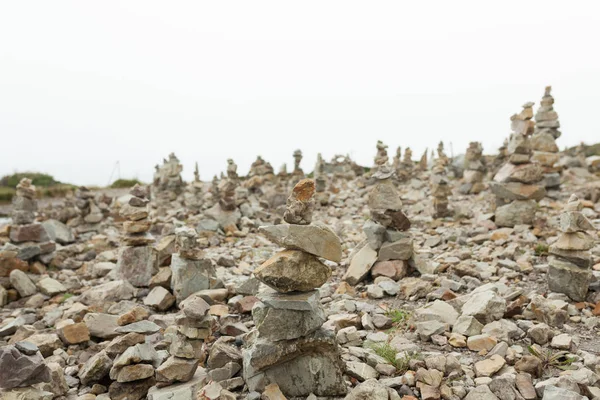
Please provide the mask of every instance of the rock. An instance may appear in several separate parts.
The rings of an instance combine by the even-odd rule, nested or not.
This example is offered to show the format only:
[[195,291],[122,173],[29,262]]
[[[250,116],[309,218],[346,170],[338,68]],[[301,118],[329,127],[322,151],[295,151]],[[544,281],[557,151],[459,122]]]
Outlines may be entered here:
[[196,260],[185,259],[177,254],[173,254],[171,264],[172,275],[171,282],[171,286],[178,304],[192,294],[199,291],[209,289],[213,286],[216,279],[215,271],[211,260],[207,258]]
[[571,336],[565,333],[554,336],[552,339],[550,346],[557,349],[566,350],[571,350],[571,348],[573,344],[573,340]]
[[120,368],[116,377],[117,382],[123,383],[137,381],[145,379],[154,376],[155,371],[153,366],[149,364],[135,364],[129,365]]
[[468,393],[464,400],[500,400],[490,389],[487,385],[480,385],[475,388]]
[[503,199],[509,202],[516,200],[541,200],[546,196],[546,191],[543,186],[534,184],[530,185],[516,182],[509,182],[504,184],[500,184],[495,182],[490,182],[490,190],[499,198]]
[[54,295],[66,292],[68,290],[61,283],[51,278],[47,277],[38,281],[36,285],[40,292],[48,296],[54,296]]
[[476,335],[468,337],[467,342],[467,346],[470,350],[479,352],[483,350],[487,352],[491,350],[495,347],[498,342],[497,339],[486,334]]
[[380,248],[384,240],[386,229],[384,226],[370,219],[365,222],[363,226],[363,232],[365,233],[369,245],[372,249],[377,250]]
[[37,293],[37,289],[35,285],[27,275],[21,270],[16,269],[11,272],[9,277],[11,285],[16,289],[21,297],[27,297]]
[[123,280],[117,280],[96,286],[83,292],[80,298],[81,302],[87,305],[101,304],[105,302],[114,302],[131,299],[133,297],[135,290],[133,286],[128,282]]
[[510,203],[497,208],[495,214],[495,222],[498,227],[513,227],[516,225],[532,225],[537,207],[535,200],[515,200]]
[[309,334],[319,329],[326,319],[323,311],[320,305],[318,291],[283,295],[277,294],[261,295],[262,303],[258,303],[252,310],[253,317],[260,337],[264,337],[274,341],[295,339]]
[[462,316],[473,316],[483,323],[488,323],[502,318],[506,310],[506,303],[504,299],[491,291],[485,291],[473,294],[468,301],[462,306]]
[[444,301],[436,300],[432,303],[428,304],[421,308],[417,309],[414,313],[415,321],[420,322],[434,320],[445,323],[451,326],[456,322],[459,316],[458,312],[454,308]]
[[517,373],[515,380],[516,387],[519,391],[522,397],[526,400],[533,400],[537,399],[537,394],[533,385],[532,380],[530,375],[525,373]]
[[42,225],[46,232],[49,239],[57,243],[64,245],[72,243],[76,240],[71,229],[60,221],[51,219],[42,222]]
[[366,243],[352,258],[349,266],[345,274],[342,279],[343,279],[351,285],[355,285],[364,279],[368,274],[371,268],[377,259],[377,252],[369,246]]
[[394,280],[398,280],[403,278],[408,275],[409,269],[409,265],[407,261],[403,260],[389,260],[387,261],[379,261],[374,264],[371,269],[371,274],[373,278],[377,277],[382,276],[388,277]]
[[588,398],[577,393],[569,390],[557,387],[553,385],[547,385],[544,390],[544,394],[542,400],[584,400],[588,399]]
[[59,328],[57,328],[57,333],[59,337],[64,343],[68,345],[72,345],[86,342],[90,340],[90,333],[88,328],[86,324],[82,322],[78,323],[74,323],[62,326]]
[[118,336],[118,332],[115,331],[119,327],[118,322],[118,317],[113,315],[100,313],[87,313],[84,318],[84,322],[88,328],[89,332],[91,336],[105,339],[109,339]]
[[50,382],[40,385],[40,389],[44,390],[44,391],[53,393],[57,397],[66,395],[69,389],[69,387],[66,381],[64,371],[60,364],[53,362],[48,363],[48,368],[50,372]]
[[474,368],[475,372],[478,377],[489,377],[493,375],[501,369],[506,363],[503,357],[496,355],[492,355],[490,358],[474,363]]
[[192,379],[184,383],[175,383],[177,384],[167,386],[163,388],[154,387],[149,390],[147,400],[197,400],[197,394],[201,388],[201,387],[205,385],[207,380],[207,375],[205,370],[200,367],[196,371]]
[[534,342],[538,344],[543,345],[549,342],[553,335],[553,331],[551,329],[548,325],[544,323],[540,323],[531,327],[527,332],[527,334]]
[[138,344],[144,343],[145,339],[144,335],[137,333],[129,333],[123,336],[119,336],[112,340],[109,345],[105,349],[106,353],[112,358],[125,352],[129,348],[134,346]]
[[5,400],[51,400],[55,397],[54,393],[31,387],[25,388],[17,388],[0,393],[3,395],[2,399]]
[[262,400],[286,400],[286,398],[281,391],[278,385],[276,384],[270,384],[265,387],[265,388],[262,394],[261,399]]
[[351,392],[346,396],[345,400],[388,400],[388,388],[380,383],[375,379],[369,379],[353,388]]
[[42,355],[34,344],[29,342],[21,342],[14,345],[9,345],[0,349],[0,388],[7,389],[30,386],[37,383],[46,382],[50,382],[50,371],[44,362]]
[[549,264],[547,277],[548,287],[551,291],[565,294],[575,301],[584,301],[586,297],[592,276],[592,271],[583,269],[567,261],[561,260],[559,258],[551,256],[549,259]]
[[89,359],[84,365],[82,369],[80,370],[78,375],[83,385],[88,385],[93,382],[96,382],[100,380],[109,373],[113,363],[111,359],[108,356],[105,351],[100,351]]
[[175,302],[175,297],[167,290],[161,286],[156,286],[149,293],[144,300],[144,304],[148,306],[152,307],[160,311],[164,311],[170,308]]
[[62,343],[56,334],[52,333],[38,333],[28,337],[26,341],[32,343],[38,347],[41,354],[45,357],[49,357],[58,348],[62,347]]
[[119,258],[116,267],[116,276],[127,281],[136,287],[148,287],[153,275],[158,271],[156,265],[156,252],[152,247],[144,246],[134,246],[132,247],[123,247],[120,251]]
[[302,179],[296,184],[287,200],[286,209],[283,219],[290,224],[307,225],[311,223],[314,206],[314,201],[313,197],[315,192],[315,182],[310,179]]
[[156,381],[153,377],[141,380],[125,383],[113,382],[109,388],[109,395],[111,400],[140,400],[145,399],[150,388],[155,385]]
[[197,295],[191,295],[187,299],[180,303],[179,307],[184,313],[187,317],[195,319],[200,319],[204,317],[208,313],[210,306],[201,296]]
[[135,332],[133,333],[152,334],[157,332],[160,330],[160,326],[150,321],[143,321],[135,322],[130,324],[118,327],[114,332],[121,333],[128,333]]
[[542,363],[540,359],[534,356],[527,355],[517,361],[515,365],[515,369],[519,372],[525,373],[529,374],[534,377],[539,377],[542,373]]
[[475,317],[466,315],[461,315],[456,321],[451,332],[460,334],[468,337],[478,335],[480,334],[484,325],[478,321]]
[[328,227],[319,223],[310,225],[283,225],[261,226],[258,231],[278,245],[287,249],[292,249],[299,250],[336,262],[341,262],[342,253],[340,240],[334,232]]
[[331,275],[331,269],[322,263],[313,255],[297,250],[286,250],[278,253],[264,263],[254,271],[254,275],[261,281],[279,292],[284,293],[295,291],[310,291],[323,285]]
[[412,257],[413,253],[413,243],[411,238],[403,238],[399,240],[391,243],[384,243],[379,250],[378,257],[378,261],[394,260],[408,260]]
[[11,227],[10,234],[10,239],[13,243],[32,242],[44,242],[49,240],[48,235],[42,224],[36,223],[25,225],[15,225]]
[[351,376],[361,381],[365,381],[371,379],[376,379],[379,375],[375,369],[365,363],[359,362],[347,362],[346,365],[346,373]]

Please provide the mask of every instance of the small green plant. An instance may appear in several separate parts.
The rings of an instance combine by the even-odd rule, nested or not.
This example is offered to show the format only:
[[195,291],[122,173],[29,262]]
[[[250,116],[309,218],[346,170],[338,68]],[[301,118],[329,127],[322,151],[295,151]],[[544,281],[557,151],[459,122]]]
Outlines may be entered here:
[[64,302],[70,298],[74,296],[74,294],[70,293],[65,293],[60,301],[60,303]]
[[544,256],[548,255],[549,248],[547,244],[543,243],[538,243],[535,248],[534,251],[536,256]]
[[527,348],[530,354],[541,360],[543,371],[550,367],[554,367],[563,370],[568,370],[573,369],[572,364],[576,359],[572,357],[568,357],[568,351],[561,351],[555,352],[549,349],[548,350],[544,350],[535,346],[528,346]]
[[417,353],[412,354],[405,353],[402,357],[397,357],[397,352],[388,342],[384,343],[373,343],[371,342],[366,345],[373,350],[377,355],[385,359],[389,363],[395,367],[398,373],[404,373],[409,370],[409,364],[412,359],[418,359],[421,355]]
[[404,310],[400,309],[391,309],[386,312],[386,316],[388,316],[392,321],[394,325],[394,326],[398,327],[406,325],[410,317],[410,313]]
[[113,188],[119,189],[120,188],[129,188],[134,186],[137,184],[143,184],[137,179],[118,179],[111,184],[110,187]]

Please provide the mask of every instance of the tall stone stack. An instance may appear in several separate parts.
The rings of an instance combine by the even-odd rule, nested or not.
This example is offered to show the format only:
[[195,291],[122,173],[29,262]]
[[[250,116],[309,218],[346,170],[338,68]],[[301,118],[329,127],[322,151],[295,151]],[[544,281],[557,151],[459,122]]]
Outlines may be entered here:
[[431,191],[433,198],[433,218],[444,218],[451,215],[449,208],[448,198],[451,194],[451,190],[448,179],[446,175],[446,171],[447,159],[443,157],[437,157],[430,179]]
[[463,179],[463,183],[460,188],[460,192],[464,194],[477,194],[485,189],[483,182],[486,171],[485,161],[482,155],[483,149],[481,143],[477,142],[470,142],[469,146],[465,154],[465,161]]
[[191,295],[199,291],[215,288],[217,285],[217,281],[215,269],[212,260],[198,247],[196,230],[189,227],[180,227],[175,230],[176,240],[179,251],[171,256],[171,287],[176,298],[177,305],[179,304]]
[[311,394],[319,396],[340,396],[346,393],[341,358],[334,333],[321,328],[327,318],[320,302],[318,288],[325,283],[331,274],[330,268],[321,262],[318,256],[339,263],[342,254],[340,240],[331,229],[324,225],[311,223],[314,204],[315,182],[309,179],[304,179],[296,184],[289,198],[284,218],[288,225],[269,226],[260,228],[267,238],[285,248],[257,268],[254,273],[258,279],[273,289],[258,295],[260,300],[252,310],[255,328],[246,338],[246,343],[243,350],[244,378],[250,391],[261,391],[269,384],[276,383],[287,397],[305,397]]
[[524,105],[521,113],[513,115],[511,119],[512,132],[507,149],[508,161],[497,173],[490,184],[490,188],[496,197],[495,223],[499,226],[506,227],[511,227],[522,224],[531,225],[534,219],[537,206],[537,201],[543,199],[546,193],[543,181],[543,170],[539,164],[531,160],[532,153],[530,141],[530,137],[534,130],[533,113],[532,107],[533,103],[529,102]]
[[96,203],[94,193],[90,191],[87,187],[81,186],[76,190],[75,195],[76,199],[75,203],[80,212],[81,220],[79,221],[81,225],[77,226],[79,231],[88,231],[95,230],[93,225],[97,224],[103,220],[104,216],[101,210]]
[[369,194],[368,205],[370,212],[370,217],[362,228],[368,240],[353,255],[349,266],[343,279],[351,285],[355,285],[366,277],[370,271],[374,275],[383,275],[395,279],[399,279],[405,276],[408,271],[408,263],[413,257],[413,240],[407,230],[411,227],[411,222],[402,210],[402,203],[400,196],[392,179],[393,173],[389,166],[380,168],[373,176],[376,182]]
[[403,182],[409,180],[412,176],[414,165],[412,159],[412,151],[408,146],[404,152],[403,158],[395,172],[397,177],[399,181]]
[[383,166],[388,164],[389,159],[387,151],[388,146],[383,143],[382,141],[378,140],[376,145],[377,151],[376,155],[374,159],[374,165],[372,169],[373,174],[377,172],[377,170]]
[[396,150],[396,152],[394,156],[392,165],[394,170],[398,170],[400,167],[401,162],[402,158],[402,151],[401,146],[398,146]]
[[117,276],[130,282],[133,286],[140,287],[148,287],[153,274],[158,272],[156,261],[157,254],[151,245],[155,240],[149,231],[153,225],[149,218],[147,190],[143,187],[137,184],[130,190],[131,197],[128,203],[121,207],[119,213],[125,220],[123,223],[123,234],[121,242],[123,246],[120,251],[116,269]]
[[183,192],[184,184],[181,174],[183,167],[174,153],[170,153],[168,160],[164,159],[162,166],[158,167],[154,176],[153,195],[152,197],[160,202],[167,202],[176,200],[178,195]]
[[551,93],[551,86],[547,86],[539,108],[535,115],[536,124],[534,133],[531,138],[531,144],[533,152],[532,160],[536,161],[543,167],[546,187],[551,188],[560,186],[560,174],[561,168],[557,165],[560,158],[559,153],[559,149],[555,142],[562,134],[558,129],[560,125],[557,112],[553,109],[554,99]]
[[424,152],[419,161],[418,167],[419,165],[419,170],[424,171],[426,171],[428,168],[428,149],[426,148]]
[[592,274],[591,268],[592,264],[591,250],[594,246],[594,238],[586,231],[594,231],[595,228],[582,212],[583,207],[582,203],[576,195],[572,195],[559,218],[559,229],[561,233],[557,241],[550,246],[549,251],[548,287],[550,291],[567,294],[573,301],[585,301]]
[[297,177],[304,177],[304,172],[300,166],[303,156],[302,152],[300,149],[296,149],[293,154],[294,162],[294,169],[292,174]]
[[16,193],[12,200],[12,213],[11,211],[12,224],[10,228],[10,239],[13,243],[32,242],[42,242],[48,240],[48,236],[42,224],[35,222],[35,213],[37,210],[36,189],[31,180],[24,177],[16,187]]
[[315,181],[315,188],[316,194],[315,196],[318,203],[322,205],[327,205],[329,202],[330,194],[326,192],[327,178],[325,170],[325,164],[322,158],[321,152],[317,154],[317,161],[313,173]]

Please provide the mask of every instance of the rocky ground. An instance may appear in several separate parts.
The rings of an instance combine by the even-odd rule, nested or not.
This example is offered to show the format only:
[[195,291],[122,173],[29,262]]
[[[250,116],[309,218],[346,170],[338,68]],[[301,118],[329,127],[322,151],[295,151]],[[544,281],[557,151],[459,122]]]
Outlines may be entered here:
[[[167,201],[152,196],[149,216],[134,216],[138,210],[120,211],[131,197],[112,193],[105,202],[98,193],[78,199],[95,198],[101,219],[90,222],[68,210],[69,205],[40,206],[36,216],[48,233],[52,248],[30,242],[11,244],[9,223],[0,228],[0,319],[0,397],[7,399],[286,399],[276,384],[267,385],[262,391],[249,391],[244,378],[244,348],[255,325],[251,312],[267,288],[252,272],[281,249],[258,231],[259,226],[283,223],[284,202],[293,184],[275,176],[263,182],[242,183],[248,190],[237,204],[241,217],[232,225],[214,213],[210,184],[193,183]],[[600,398],[600,244],[594,231],[595,247],[591,250],[594,278],[584,302],[547,290],[548,249],[559,237],[557,218],[572,193],[583,199],[583,213],[596,227],[600,226],[600,203],[591,202],[590,191],[599,188],[598,178],[581,168],[564,169],[560,188],[549,190],[538,206],[533,226],[497,227],[494,222],[494,195],[487,189],[478,194],[459,194],[460,179],[450,179],[449,217],[435,219],[427,171],[417,172],[405,182],[396,182],[404,213],[410,220],[414,256],[410,262],[388,261],[347,271],[366,237],[363,226],[369,218],[368,198],[374,182],[364,175],[348,179],[329,175],[325,194],[321,193],[311,220],[331,227],[342,243],[342,262],[323,261],[333,274],[318,290],[326,319],[322,328],[336,336],[347,394],[328,398],[365,399],[389,399],[544,400]],[[149,265],[134,257],[135,270],[125,273],[119,265],[124,225],[142,232],[147,217],[150,239],[134,249],[151,249],[154,259]],[[192,263],[207,263],[203,268],[214,271],[216,279],[186,274]],[[150,273],[147,284],[138,277]],[[301,399],[322,398],[309,393]],[[291,328],[282,321],[282,330]]]

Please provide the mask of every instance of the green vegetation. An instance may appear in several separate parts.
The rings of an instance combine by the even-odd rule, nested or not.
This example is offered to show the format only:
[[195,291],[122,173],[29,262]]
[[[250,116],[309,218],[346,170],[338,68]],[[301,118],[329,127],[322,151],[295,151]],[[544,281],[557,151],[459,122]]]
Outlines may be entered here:
[[386,316],[387,316],[392,319],[392,321],[395,327],[401,327],[406,326],[407,323],[410,318],[411,314],[408,312],[404,310],[398,309],[391,309],[386,312]]
[[143,185],[142,184],[139,180],[134,178],[135,179],[119,179],[113,182],[110,186],[110,188],[129,188],[134,186],[137,184]]
[[74,296],[74,294],[70,293],[65,293],[60,301],[60,303],[64,302],[70,298]]
[[543,243],[538,243],[535,248],[534,251],[536,256],[547,256],[548,254],[549,248],[547,244]]
[[550,349],[546,350],[541,349],[537,346],[528,346],[527,348],[530,354],[541,360],[543,371],[550,367],[554,367],[563,370],[568,370],[573,369],[572,364],[576,359],[568,356],[568,351],[561,351],[555,352]]
[[30,172],[24,172],[5,176],[0,179],[0,202],[10,202],[16,191],[17,184],[24,178],[29,178],[36,187],[38,197],[61,197],[65,195],[76,188],[76,186],[59,182],[50,175],[46,174]]
[[410,354],[405,352],[401,357],[397,357],[397,351],[388,343],[364,343],[375,352],[379,356],[383,358],[396,368],[398,373],[404,373],[409,370],[409,365],[411,360],[421,358],[419,353]]

